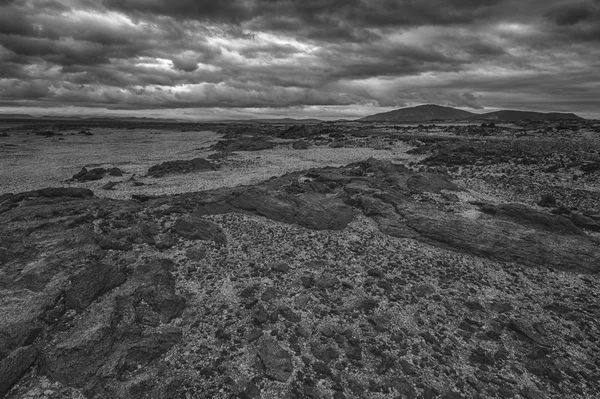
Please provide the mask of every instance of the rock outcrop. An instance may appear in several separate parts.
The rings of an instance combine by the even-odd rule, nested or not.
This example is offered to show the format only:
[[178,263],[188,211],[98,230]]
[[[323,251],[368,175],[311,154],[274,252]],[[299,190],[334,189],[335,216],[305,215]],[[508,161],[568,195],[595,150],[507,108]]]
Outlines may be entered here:
[[271,149],[275,147],[275,143],[261,136],[251,137],[244,136],[230,139],[221,140],[212,147],[213,150],[223,152],[252,151],[258,151],[267,149]]
[[597,248],[598,240],[586,235],[569,218],[535,210],[522,204],[481,205],[479,215],[476,219],[439,211],[433,203],[414,201],[410,196],[426,193],[434,194],[462,190],[451,182],[449,176],[441,173],[417,173],[408,171],[404,166],[371,159],[342,168],[328,168],[290,174],[253,187],[218,190],[213,192],[184,195],[176,201],[189,206],[193,203],[198,214],[215,214],[229,212],[250,212],[278,221],[315,229],[342,229],[352,221],[356,212],[360,211],[375,220],[382,231],[393,236],[412,238],[444,248],[499,260],[573,271],[594,273],[599,271],[600,254]]
[[183,160],[169,161],[158,164],[151,167],[148,172],[148,175],[156,178],[171,174],[175,174],[190,173],[204,171],[209,171],[218,169],[218,165],[210,162],[202,158],[195,158],[190,160]]
[[[21,195],[29,200],[4,215],[1,228],[0,285],[3,290],[0,307],[0,395],[5,395],[11,387],[32,365],[37,365],[40,372],[66,385],[80,389],[89,397],[124,397],[129,381],[122,378],[123,371],[132,372],[159,357],[181,339],[182,331],[169,323],[181,314],[186,305],[185,299],[175,293],[174,265],[171,260],[156,258],[138,262],[129,258],[114,259],[97,242],[92,223],[101,220],[118,226],[120,216],[112,217],[108,215],[115,209],[87,193],[50,189]],[[138,234],[145,229],[133,227],[131,234]],[[32,200],[46,197],[45,201]]]

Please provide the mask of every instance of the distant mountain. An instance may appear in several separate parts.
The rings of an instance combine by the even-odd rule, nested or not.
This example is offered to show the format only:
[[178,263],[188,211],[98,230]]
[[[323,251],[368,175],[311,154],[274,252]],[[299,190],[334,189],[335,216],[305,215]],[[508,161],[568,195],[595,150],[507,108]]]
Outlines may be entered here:
[[237,124],[316,124],[324,122],[318,119],[304,119],[282,118],[277,119],[247,119],[225,120],[218,120],[200,121],[206,123],[214,123]]
[[377,121],[400,122],[425,122],[435,120],[455,120],[464,119],[477,115],[473,113],[449,107],[430,104],[428,105],[424,105],[400,109],[388,112],[376,114],[359,119],[359,121]]
[[523,111],[507,110],[503,110],[499,111],[483,114],[477,114],[470,117],[467,119],[474,120],[510,121],[529,120],[534,120],[538,121],[545,120],[581,120],[584,119],[572,113],[547,113]]

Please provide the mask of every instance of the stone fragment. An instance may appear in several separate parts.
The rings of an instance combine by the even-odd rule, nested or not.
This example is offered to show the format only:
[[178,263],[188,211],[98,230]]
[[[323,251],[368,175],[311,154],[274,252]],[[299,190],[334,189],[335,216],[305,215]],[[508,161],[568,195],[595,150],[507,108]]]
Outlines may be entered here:
[[200,261],[206,257],[207,253],[206,249],[201,247],[192,247],[192,248],[187,249],[185,254],[188,259],[195,261]]
[[274,272],[284,273],[288,272],[290,270],[290,266],[286,263],[282,262],[278,262],[271,265],[271,270],[276,271]]
[[301,321],[301,316],[297,314],[290,308],[286,306],[279,308],[279,310],[280,314],[287,320],[291,322],[296,323]]
[[282,382],[286,382],[290,377],[293,371],[293,367],[290,354],[285,350],[275,341],[271,339],[266,339],[261,342],[258,352],[258,355],[265,369],[265,375],[270,378]]

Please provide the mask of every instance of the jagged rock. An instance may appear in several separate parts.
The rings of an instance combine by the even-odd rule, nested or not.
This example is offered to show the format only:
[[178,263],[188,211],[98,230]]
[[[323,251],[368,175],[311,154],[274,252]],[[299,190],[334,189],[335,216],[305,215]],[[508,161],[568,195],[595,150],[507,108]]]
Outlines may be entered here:
[[[133,372],[160,356],[180,340],[182,336],[181,329],[168,326],[159,328],[154,326],[167,322],[178,316],[185,305],[185,300],[174,293],[175,280],[172,274],[174,266],[172,261],[164,259],[155,259],[138,267],[127,283],[99,301],[94,302],[74,327],[63,332],[57,332],[52,344],[44,348],[41,354],[43,372],[67,385],[80,388],[89,396],[115,397],[115,391],[121,383],[115,377],[123,372]],[[157,320],[148,320],[140,306],[147,306]],[[141,329],[140,325],[147,325],[146,329]]]
[[373,316],[369,316],[368,321],[374,326],[376,330],[381,332],[389,330],[391,326],[391,322],[390,318],[384,315],[371,315]]
[[194,217],[189,218],[181,218],[176,221],[173,227],[173,231],[182,237],[193,240],[202,240],[207,241],[211,240],[218,244],[225,245],[227,244],[227,239],[224,232],[217,224],[205,219]]
[[261,342],[258,352],[258,355],[261,360],[264,367],[266,376],[280,382],[286,382],[290,377],[293,371],[293,367],[290,354],[286,351],[275,341],[271,339],[266,339]]
[[460,198],[455,194],[451,193],[442,193],[442,198],[443,198],[448,201],[451,202],[455,203],[460,202]]
[[369,268],[371,269],[367,270],[367,274],[370,276],[378,278],[383,278],[385,277],[385,273],[381,270],[378,268]]
[[72,176],[71,180],[83,181],[87,181],[100,180],[106,175],[108,171],[104,168],[96,168],[89,170],[84,167],[81,171],[77,173]]
[[275,271],[276,272],[285,273],[289,271],[290,270],[290,266],[286,263],[282,262],[278,262],[271,265],[271,270]]
[[107,170],[108,175],[115,177],[120,177],[124,175],[124,172],[120,169],[116,167],[114,167]]
[[496,206],[488,205],[484,208],[486,212],[499,216],[508,218],[520,224],[563,234],[582,234],[582,231],[567,218],[559,215],[555,215],[537,211],[524,205],[518,204],[503,204]]
[[508,327],[518,333],[521,334],[537,344],[543,346],[551,346],[551,343],[534,328],[528,321],[519,319],[514,319],[509,323]]
[[0,396],[4,396],[8,391],[21,377],[33,364],[36,360],[39,352],[32,346],[25,346],[17,349],[11,353],[5,358],[0,361]]
[[282,316],[287,320],[291,322],[296,323],[301,321],[301,316],[292,311],[293,310],[286,306],[283,307],[279,309],[279,311]]
[[492,366],[496,363],[491,353],[482,348],[477,348],[473,350],[469,358],[471,362],[488,366]]
[[572,213],[569,218],[572,223],[576,226],[580,228],[598,232],[600,229],[600,224],[593,219],[584,215]]
[[[561,235],[559,241],[552,231],[532,229],[517,223],[510,224],[493,216],[488,219],[471,220],[457,216],[449,215],[430,209],[426,211],[411,206],[398,209],[401,216],[396,219],[388,220],[394,228],[385,228],[386,233],[400,237],[410,237],[454,250],[468,252],[479,256],[506,261],[513,261],[527,265],[534,265],[550,267],[558,269],[592,273],[598,270],[597,260],[600,256],[595,248],[597,244],[590,238],[571,233]],[[561,221],[557,224],[562,232],[567,232],[574,227],[567,219],[568,223]],[[419,234],[404,234],[406,225]]]
[[521,390],[521,395],[526,399],[544,399],[544,395],[537,390],[537,389],[530,387],[526,387]]
[[202,158],[195,158],[191,160],[183,160],[169,161],[158,164],[151,167],[148,172],[148,175],[156,178],[164,176],[168,174],[177,174],[188,173],[218,169],[218,166]]
[[600,171],[600,162],[588,162],[581,165],[580,169],[586,173],[590,173],[598,171]]
[[251,343],[255,341],[260,338],[263,334],[263,331],[259,329],[252,329],[248,334],[246,338],[247,343]]
[[83,310],[99,296],[120,285],[125,282],[126,276],[119,268],[111,264],[93,263],[87,267],[77,275],[72,278],[70,287],[65,293],[65,303],[67,307],[79,311]]
[[343,229],[354,217],[352,209],[346,205],[338,198],[334,198],[325,194],[311,193],[299,196],[282,193],[272,193],[259,189],[251,189],[230,200],[230,205],[234,208],[258,214],[274,220],[320,230],[330,229],[339,230]]

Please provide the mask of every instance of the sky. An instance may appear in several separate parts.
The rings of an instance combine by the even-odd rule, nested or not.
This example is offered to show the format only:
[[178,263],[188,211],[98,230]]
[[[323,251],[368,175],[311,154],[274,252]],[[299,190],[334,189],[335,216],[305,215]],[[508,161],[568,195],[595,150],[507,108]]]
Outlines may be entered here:
[[565,1],[547,0],[135,0],[0,0],[0,112],[39,115],[110,115],[166,117],[201,119],[278,118],[282,117],[331,119],[355,118],[409,106],[432,103],[478,112],[502,109],[572,112],[584,117],[600,119],[600,0]]

